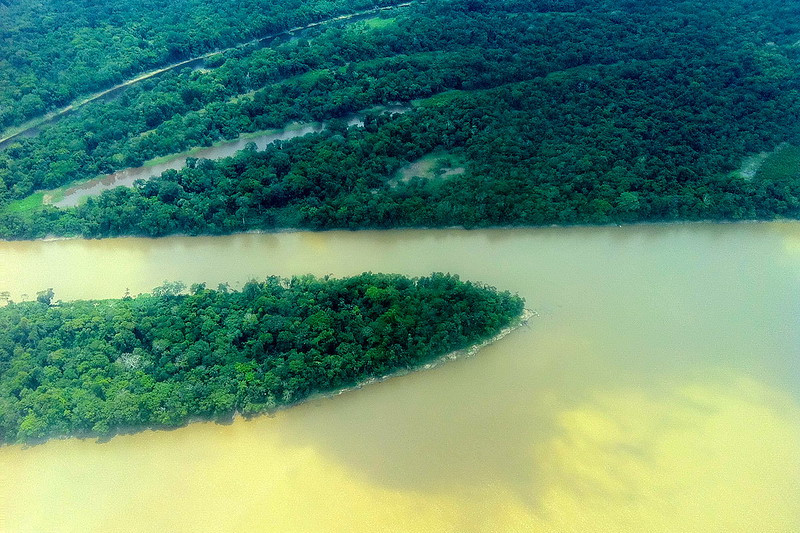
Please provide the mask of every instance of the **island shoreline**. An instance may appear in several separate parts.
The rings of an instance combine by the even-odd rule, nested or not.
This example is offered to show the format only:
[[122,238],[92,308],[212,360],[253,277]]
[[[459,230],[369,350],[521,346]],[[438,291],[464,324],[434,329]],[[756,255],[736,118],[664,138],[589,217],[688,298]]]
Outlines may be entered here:
[[367,386],[384,382],[393,378],[405,376],[410,374],[434,369],[452,361],[468,359],[473,357],[481,350],[501,340],[523,326],[527,326],[530,319],[540,315],[532,309],[524,308],[522,313],[512,320],[510,324],[491,337],[462,349],[452,351],[437,357],[426,363],[415,367],[400,369],[381,376],[367,379],[350,386],[327,392],[316,393],[297,402],[284,405],[272,410],[250,416],[246,416],[236,413],[236,417],[247,419],[257,418],[264,415],[273,416],[280,411],[316,400],[324,400],[361,389]]
[[414,373],[435,369],[449,362],[472,358],[485,348],[501,340],[523,326],[528,326],[529,320],[540,315],[536,311],[525,307],[522,312],[494,335],[466,347],[448,352],[420,365],[398,369],[383,375],[366,379],[349,386],[338,388],[330,391],[314,393],[297,401],[279,405],[261,412],[245,415],[238,411],[231,413],[228,417],[212,418],[191,418],[183,425],[172,427],[155,427],[151,426],[123,427],[108,435],[62,435],[36,439],[26,442],[0,443],[0,448],[19,446],[24,449],[46,444],[51,441],[61,441],[74,439],[85,440],[93,440],[98,444],[108,443],[116,437],[138,434],[144,432],[176,431],[198,423],[212,423],[222,425],[230,425],[238,419],[248,421],[264,417],[275,417],[281,412],[313,401],[328,400],[349,392],[353,392],[368,386]]

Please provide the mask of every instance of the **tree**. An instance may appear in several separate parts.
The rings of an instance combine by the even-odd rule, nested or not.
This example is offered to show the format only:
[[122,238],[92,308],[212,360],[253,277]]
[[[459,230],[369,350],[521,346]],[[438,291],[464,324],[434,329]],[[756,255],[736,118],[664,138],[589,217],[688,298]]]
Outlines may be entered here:
[[54,292],[52,288],[48,288],[47,290],[38,292],[36,297],[37,301],[48,306],[50,306],[54,296]]

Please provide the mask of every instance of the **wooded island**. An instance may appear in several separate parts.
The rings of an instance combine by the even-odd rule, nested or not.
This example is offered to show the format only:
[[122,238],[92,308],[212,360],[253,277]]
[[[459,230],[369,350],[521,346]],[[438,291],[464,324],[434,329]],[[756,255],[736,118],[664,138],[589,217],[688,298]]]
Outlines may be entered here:
[[314,394],[330,392],[404,369],[411,369],[487,339],[518,321],[524,306],[521,298],[442,273],[420,278],[368,273],[344,279],[307,276],[247,282],[238,292],[223,285],[215,290],[194,284],[185,295],[181,283],[166,283],[149,294],[110,300],[53,303],[52,292],[41,292],[36,302],[10,303],[0,309],[0,442],[32,442],[55,436],[107,436],[121,431],[182,426],[192,419],[213,420],[229,419],[236,413],[248,416],[296,403]]

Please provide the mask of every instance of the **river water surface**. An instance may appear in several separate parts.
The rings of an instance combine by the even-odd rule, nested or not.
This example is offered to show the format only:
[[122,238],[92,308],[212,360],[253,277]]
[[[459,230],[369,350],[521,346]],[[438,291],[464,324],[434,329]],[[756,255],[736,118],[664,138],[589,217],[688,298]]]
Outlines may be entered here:
[[0,290],[10,290],[14,300],[52,286],[58,299],[121,297],[127,288],[135,295],[167,280],[241,283],[252,277],[306,273],[348,275],[368,270],[418,275],[446,271],[520,293],[540,316],[478,355],[266,416],[225,425],[198,423],[181,429],[116,437],[109,442],[68,439],[28,448],[0,447],[0,532],[158,531],[189,532],[248,531],[659,532],[800,531],[800,223],[723,225],[705,224],[600,228],[299,233],[223,237],[0,243]]
[[245,136],[234,140],[217,143],[213,146],[201,148],[161,158],[156,163],[138,167],[129,168],[77,184],[66,189],[62,198],[52,204],[58,207],[75,207],[85,198],[98,195],[107,190],[122,186],[131,187],[136,180],[148,180],[158,176],[168,170],[179,170],[185,167],[188,157],[193,157],[197,159],[216,159],[233,156],[237,152],[244,149],[251,143],[259,150],[263,150],[267,145],[277,141],[288,140],[309,134],[322,132],[325,124],[319,123],[302,124],[294,123],[282,129],[270,131],[255,135]]

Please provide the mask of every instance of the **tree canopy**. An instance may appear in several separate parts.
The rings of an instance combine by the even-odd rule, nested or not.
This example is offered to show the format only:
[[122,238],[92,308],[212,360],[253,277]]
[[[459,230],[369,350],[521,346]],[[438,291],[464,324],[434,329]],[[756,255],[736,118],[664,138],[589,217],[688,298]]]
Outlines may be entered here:
[[100,436],[142,428],[178,427],[193,419],[228,419],[236,413],[253,415],[298,402],[315,393],[331,391],[402,369],[410,369],[493,336],[520,316],[524,303],[519,297],[442,273],[414,279],[396,275],[365,273],[355,277],[339,279],[308,276],[250,281],[237,291],[221,285],[216,291],[195,283],[186,295],[183,283],[166,283],[149,294],[102,301],[52,302],[52,290],[42,291],[36,301],[0,306],[0,442],[30,442],[63,435]]
[[353,10],[366,9],[383,3],[379,1],[346,0],[303,1],[295,0],[255,0],[237,1],[179,0],[167,2],[148,0],[104,0],[100,2],[81,0],[10,0],[0,3],[0,38],[3,42],[0,52],[0,129],[14,125],[68,103],[79,96],[109,87],[145,70],[221,48],[229,47],[264,35],[282,31]]
[[[712,219],[735,220],[800,216],[800,168],[791,165],[776,172],[739,172],[750,156],[800,144],[800,5],[763,0],[657,2],[603,1],[432,0],[389,11],[363,21],[325,27],[296,40],[231,51],[203,69],[172,72],[137,85],[111,100],[93,103],[0,152],[0,237],[29,238],[51,234],[99,237],[118,235],[215,234],[286,227],[339,228],[569,224]],[[56,188],[165,155],[297,121],[328,120],[328,131],[217,161],[201,161],[130,188],[112,190],[75,209],[42,208],[35,190]],[[398,171],[438,152],[461,162],[458,172],[398,179]],[[341,119],[374,106],[401,102],[411,105],[408,113],[382,116],[367,112],[363,127],[347,127]]]

